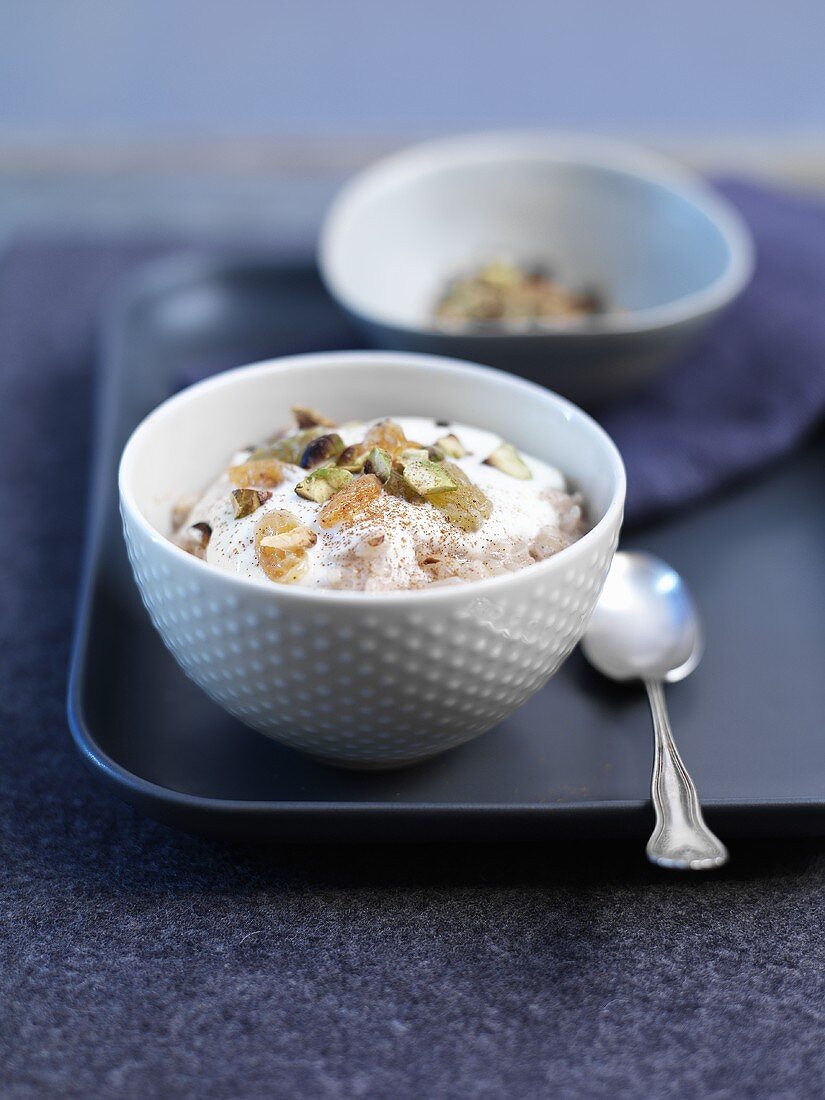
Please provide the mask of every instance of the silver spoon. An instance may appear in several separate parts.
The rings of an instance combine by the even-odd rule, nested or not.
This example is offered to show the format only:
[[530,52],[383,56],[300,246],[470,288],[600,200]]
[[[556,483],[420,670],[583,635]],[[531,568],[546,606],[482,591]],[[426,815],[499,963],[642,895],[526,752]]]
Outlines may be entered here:
[[727,849],[705,824],[695,787],[675,747],[665,704],[663,682],[676,682],[686,677],[698,664],[704,647],[696,608],[680,576],[662,560],[643,552],[618,552],[581,644],[586,657],[602,673],[616,680],[643,679],[651,706],[655,739],[655,753],[652,780],[652,800],[657,821],[646,850],[649,859],[662,867],[701,870],[722,866],[729,858]]

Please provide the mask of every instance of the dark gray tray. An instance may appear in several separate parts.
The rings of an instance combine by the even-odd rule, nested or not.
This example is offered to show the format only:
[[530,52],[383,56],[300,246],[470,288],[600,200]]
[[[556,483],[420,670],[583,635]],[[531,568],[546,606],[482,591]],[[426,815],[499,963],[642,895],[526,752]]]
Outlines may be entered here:
[[[147,411],[177,388],[214,370],[285,353],[357,346],[357,338],[323,291],[308,263],[249,258],[206,260],[189,257],[153,266],[129,287],[106,322],[100,367],[99,433],[92,488],[90,537],[70,678],[68,719],[84,760],[110,788],[156,818],[184,829],[253,840],[381,840],[541,838],[556,835],[646,836],[653,818],[647,801],[651,754],[650,719],[641,689],[612,686],[595,675],[577,654],[532,701],[493,732],[432,762],[405,771],[362,775],[325,768],[242,727],[187,681],[154,633],[135,593],[122,545],[114,484],[117,458],[128,433]],[[625,544],[643,546],[671,561],[693,587],[706,624],[707,654],[697,673],[667,691],[679,745],[706,803],[708,820],[723,836],[825,833],[825,516],[821,504],[825,478],[825,443],[821,439],[771,473],[674,521],[633,532]]]

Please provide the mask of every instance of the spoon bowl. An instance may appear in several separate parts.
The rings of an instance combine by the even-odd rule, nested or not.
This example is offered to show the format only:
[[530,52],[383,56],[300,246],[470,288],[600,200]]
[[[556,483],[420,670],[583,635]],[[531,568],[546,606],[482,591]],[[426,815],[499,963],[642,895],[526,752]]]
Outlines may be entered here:
[[651,679],[675,682],[684,678],[698,665],[704,648],[699,616],[686,585],[672,567],[657,557],[643,552],[622,552],[616,555],[582,644],[586,657],[604,675],[616,680]]

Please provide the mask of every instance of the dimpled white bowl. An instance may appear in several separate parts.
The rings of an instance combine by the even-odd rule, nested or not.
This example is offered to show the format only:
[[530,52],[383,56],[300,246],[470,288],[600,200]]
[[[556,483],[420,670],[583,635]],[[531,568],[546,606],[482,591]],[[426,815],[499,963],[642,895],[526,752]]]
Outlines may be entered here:
[[[221,374],[168,399],[138,426],[124,449],[119,472],[120,501],[129,556],[145,606],[164,641],[188,676],[227,711],[263,734],[334,764],[358,768],[394,767],[420,760],[472,739],[501,721],[547,682],[580,639],[613,558],[622,518],[626,477],[620,457],[609,437],[585,413],[547,390],[493,369],[428,356],[366,352],[317,354],[275,360]],[[583,538],[554,557],[517,572],[487,580],[407,592],[373,593],[311,590],[240,577],[193,558],[169,541],[171,507],[180,496],[202,489],[240,445],[265,437],[288,420],[291,404],[318,406],[339,421],[409,414],[461,421],[490,429],[529,453],[560,468],[585,495],[592,527]]]

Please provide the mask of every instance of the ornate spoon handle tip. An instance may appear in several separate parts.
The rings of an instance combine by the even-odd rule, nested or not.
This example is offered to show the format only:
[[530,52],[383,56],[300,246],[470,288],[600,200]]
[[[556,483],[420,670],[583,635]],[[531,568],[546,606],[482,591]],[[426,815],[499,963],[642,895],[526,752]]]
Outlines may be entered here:
[[646,680],[645,684],[651,706],[655,741],[655,751],[651,789],[651,795],[656,817],[655,827],[646,849],[648,858],[654,863],[664,867],[679,869],[704,870],[718,867],[726,863],[729,857],[727,849],[705,823],[695,787],[680,757],[673,739],[664,697],[663,685],[660,681]]

